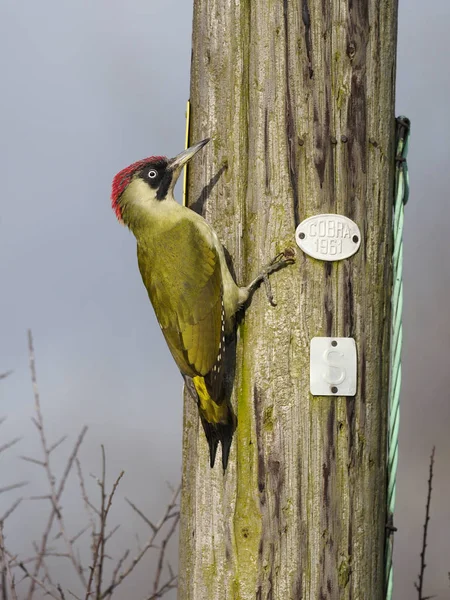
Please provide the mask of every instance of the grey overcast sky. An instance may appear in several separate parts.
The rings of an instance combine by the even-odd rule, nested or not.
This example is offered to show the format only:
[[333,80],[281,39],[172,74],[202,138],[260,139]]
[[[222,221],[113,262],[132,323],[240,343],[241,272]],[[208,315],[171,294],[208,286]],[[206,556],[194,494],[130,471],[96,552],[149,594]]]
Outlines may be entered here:
[[[1,443],[17,434],[24,437],[17,447],[2,456],[0,487],[21,478],[31,480],[27,494],[43,493],[42,477],[37,468],[19,460],[18,454],[37,454],[37,436],[30,421],[33,409],[25,333],[29,326],[34,332],[39,382],[46,422],[52,439],[67,432],[73,440],[84,423],[90,427],[82,456],[87,471],[99,471],[99,443],[105,443],[111,478],[123,468],[126,472],[113,517],[122,523],[117,544],[133,544],[133,534],[142,528],[123,500],[125,496],[139,501],[148,514],[157,517],[169,494],[164,482],[180,480],[181,380],[160,333],[137,270],[134,239],[114,219],[109,200],[112,175],[131,162],[153,153],[173,155],[183,149],[185,104],[189,88],[192,2],[177,0],[95,0],[2,0],[0,8],[0,131],[0,179],[2,186],[0,221],[0,372],[12,369],[14,374],[0,382],[0,413],[9,417],[2,429]],[[406,213],[405,254],[405,333],[399,474],[396,517],[395,600],[408,600],[416,595],[412,586],[418,570],[429,452],[433,444],[437,446],[435,480],[426,577],[427,593],[449,599],[450,543],[450,321],[447,298],[450,291],[449,203],[450,77],[450,1],[404,0],[400,0],[397,111],[412,118],[412,135],[409,161],[412,190]],[[46,514],[44,505],[26,500],[9,521],[6,533],[14,551],[28,552],[30,539],[41,531],[40,518]],[[65,504],[74,530],[80,522],[74,481]],[[138,598],[144,593],[145,570],[141,571],[131,596]],[[0,495],[1,513],[14,496]],[[62,565],[59,573],[71,581]]]

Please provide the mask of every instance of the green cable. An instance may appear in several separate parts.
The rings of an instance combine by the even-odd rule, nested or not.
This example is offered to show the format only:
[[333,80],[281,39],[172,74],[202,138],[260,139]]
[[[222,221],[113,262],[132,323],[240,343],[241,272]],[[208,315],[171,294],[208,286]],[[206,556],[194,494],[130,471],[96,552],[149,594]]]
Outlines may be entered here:
[[409,178],[406,157],[407,159],[410,124],[410,120],[403,116],[396,118],[397,125],[396,132],[396,147],[395,192],[393,218],[393,283],[391,305],[392,315],[390,365],[389,412],[388,435],[388,458],[387,517],[386,562],[386,600],[392,600],[393,584],[393,534],[395,530],[393,524],[396,490],[396,479],[398,459],[398,443],[400,408],[401,371],[402,329],[403,290],[402,272],[403,262],[403,241],[404,207],[409,197]]

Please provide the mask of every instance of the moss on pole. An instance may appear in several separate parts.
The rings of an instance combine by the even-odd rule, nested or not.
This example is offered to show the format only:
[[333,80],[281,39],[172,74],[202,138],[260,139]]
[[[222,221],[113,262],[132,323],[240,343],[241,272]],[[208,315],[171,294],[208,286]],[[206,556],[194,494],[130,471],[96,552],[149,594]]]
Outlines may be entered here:
[[[386,445],[391,265],[391,218],[394,163],[394,110],[397,0],[195,0],[191,86],[191,143],[210,136],[214,139],[190,168],[188,191],[189,204],[202,211],[231,255],[238,283],[249,282],[272,257],[294,243],[295,228],[301,220],[319,213],[340,213],[358,223],[362,236],[360,251],[347,260],[329,263],[310,258],[297,249],[297,263],[270,277],[277,307],[271,307],[262,288],[255,295],[239,329],[233,402],[239,420],[225,476],[218,461],[213,471],[209,467],[208,450],[192,398],[185,398],[179,600],[256,600],[382,599],[384,594],[384,552],[386,501]],[[356,397],[312,397],[309,392],[309,342],[313,336],[350,336],[356,339],[358,355],[358,387]]]

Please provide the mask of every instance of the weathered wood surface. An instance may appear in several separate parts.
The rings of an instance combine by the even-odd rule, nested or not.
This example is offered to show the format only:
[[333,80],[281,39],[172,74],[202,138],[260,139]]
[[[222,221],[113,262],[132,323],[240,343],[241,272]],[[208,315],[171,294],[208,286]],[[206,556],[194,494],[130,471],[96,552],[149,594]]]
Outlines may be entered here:
[[[247,282],[279,251],[294,244],[294,231],[299,222],[312,214],[343,213],[358,223],[363,237],[358,254],[339,263],[320,263],[297,250],[297,263],[270,278],[278,306],[270,308],[263,289],[256,294],[240,328],[233,401],[239,422],[226,475],[222,474],[219,454],[215,470],[209,469],[207,447],[192,398],[185,400],[179,600],[321,600],[380,600],[383,596],[385,516],[385,484],[391,234],[390,230],[393,169],[394,100],[397,0],[195,0],[191,96],[191,141],[214,138],[191,167],[188,197],[214,226],[232,258],[238,282]],[[354,336],[358,350],[358,395],[349,398],[313,397],[309,394],[309,341],[314,336]]]

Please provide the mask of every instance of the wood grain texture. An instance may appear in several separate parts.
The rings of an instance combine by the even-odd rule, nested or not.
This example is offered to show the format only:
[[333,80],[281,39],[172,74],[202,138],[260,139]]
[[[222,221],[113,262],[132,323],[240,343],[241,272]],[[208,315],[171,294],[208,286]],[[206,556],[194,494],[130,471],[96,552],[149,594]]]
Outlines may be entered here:
[[[207,447],[192,397],[185,398],[179,600],[379,600],[383,597],[385,517],[386,441],[391,264],[391,221],[393,172],[394,100],[397,0],[195,0],[191,92],[191,143],[211,135],[212,141],[190,167],[188,201],[212,223],[232,258],[238,283],[246,283],[278,252],[294,244],[295,227],[304,218],[321,213],[341,213],[358,223],[363,237],[359,252],[351,258],[334,264],[317,261],[297,250],[297,263],[270,277],[278,307],[270,307],[263,290],[258,290],[239,329],[233,401],[238,420],[227,472],[209,468]],[[355,398],[312,397],[309,392],[309,342],[313,336],[353,336],[358,347],[358,389]]]

